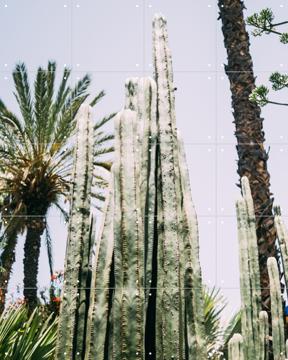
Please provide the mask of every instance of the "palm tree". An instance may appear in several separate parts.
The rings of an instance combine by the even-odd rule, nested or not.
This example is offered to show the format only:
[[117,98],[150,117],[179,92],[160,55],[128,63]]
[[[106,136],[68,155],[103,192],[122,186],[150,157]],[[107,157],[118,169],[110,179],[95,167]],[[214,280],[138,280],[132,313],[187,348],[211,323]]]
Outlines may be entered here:
[[[26,231],[26,237],[24,247],[24,296],[31,310],[37,305],[37,286],[38,262],[42,235],[46,229],[46,240],[51,274],[52,272],[52,254],[50,237],[47,231],[47,214],[51,206],[56,206],[67,219],[67,213],[62,206],[63,199],[67,199],[69,192],[73,149],[71,137],[74,133],[75,125],[75,117],[80,106],[88,97],[87,89],[91,81],[88,75],[79,80],[74,88],[70,88],[67,84],[71,71],[65,67],[61,81],[56,96],[54,91],[55,83],[56,66],[55,62],[49,62],[47,69],[39,67],[34,84],[34,91],[33,98],[28,79],[27,71],[24,64],[18,64],[13,72],[13,77],[16,90],[14,94],[20,109],[21,117],[19,118],[6,107],[0,99],[0,188],[2,193],[6,194],[1,209],[4,226],[4,233],[2,237],[3,250],[1,256],[1,265],[4,270],[0,275],[0,287],[2,291],[2,310],[4,305],[5,296],[12,266],[15,260],[15,248],[17,241],[17,235]],[[109,170],[111,163],[101,156],[111,153],[114,149],[106,143],[113,139],[113,135],[103,133],[102,128],[115,114],[111,115],[95,123],[95,147],[96,185],[98,189],[105,186],[105,179],[99,169]],[[102,90],[91,102],[91,106],[95,106],[105,94]],[[100,189],[94,196],[99,200],[103,198]]]
[[255,78],[253,72],[253,64],[249,49],[249,37],[245,27],[243,12],[244,5],[242,1],[238,0],[219,0],[220,17],[222,21],[222,29],[224,37],[224,44],[227,50],[228,64],[224,67],[230,82],[230,87],[232,95],[232,104],[234,111],[234,116],[236,131],[238,159],[238,171],[239,177],[246,176],[249,178],[255,209],[261,284],[262,307],[269,312],[270,306],[269,280],[267,268],[267,258],[271,256],[276,257],[276,251],[275,245],[276,237],[276,233],[272,211],[273,201],[270,190],[270,177],[267,167],[268,155],[264,147],[264,141],[265,141],[260,108],[257,104],[253,103],[249,100],[249,96],[255,87]]

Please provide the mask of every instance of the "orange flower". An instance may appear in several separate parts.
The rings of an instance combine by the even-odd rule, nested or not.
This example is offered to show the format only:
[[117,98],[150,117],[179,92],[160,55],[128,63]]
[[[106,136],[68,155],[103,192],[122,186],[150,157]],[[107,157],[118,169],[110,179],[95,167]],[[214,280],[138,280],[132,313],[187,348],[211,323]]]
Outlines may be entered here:
[[61,298],[59,297],[53,297],[52,300],[54,302],[61,302]]

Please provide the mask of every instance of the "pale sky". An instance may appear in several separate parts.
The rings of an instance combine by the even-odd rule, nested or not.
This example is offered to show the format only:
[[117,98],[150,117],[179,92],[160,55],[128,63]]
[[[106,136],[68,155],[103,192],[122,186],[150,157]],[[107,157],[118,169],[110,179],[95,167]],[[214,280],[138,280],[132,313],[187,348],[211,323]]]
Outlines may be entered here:
[[[222,66],[226,59],[216,0],[196,0],[107,0],[103,1],[95,0],[0,0],[0,28],[2,47],[0,58],[0,96],[15,113],[19,112],[12,94],[13,88],[11,73],[16,62],[24,60],[30,72],[30,80],[34,79],[35,71],[39,65],[45,66],[50,58],[57,61],[59,75],[65,64],[73,69],[73,81],[87,72],[92,75],[91,93],[95,94],[104,88],[107,94],[103,101],[95,109],[95,119],[121,109],[124,103],[124,84],[127,77],[152,75],[152,16],[159,12],[165,15],[168,21],[169,40],[173,58],[176,93],[176,111],[177,125],[184,139],[190,174],[192,193],[199,221],[200,241],[200,258],[204,281],[207,285],[220,287],[229,304],[225,313],[227,317],[240,306],[237,232],[235,212],[235,201],[241,195],[235,184],[238,180],[236,169],[237,154],[235,148],[234,126],[231,110],[229,84]],[[281,205],[285,221],[288,225],[288,169],[286,165],[288,158],[288,108],[272,106],[263,108],[264,128],[266,135],[266,148],[270,147],[269,171],[271,176],[271,187],[275,197],[275,203]],[[288,70],[288,45],[282,45],[274,35],[257,38],[250,36],[254,69],[258,84],[267,84],[270,73],[276,70],[284,72]],[[63,269],[66,235],[65,225],[56,211],[50,211],[49,224],[53,239],[55,269]],[[245,17],[265,7],[272,7],[279,23],[288,19],[288,6],[285,1],[273,0],[247,0]],[[19,238],[17,250],[17,259],[9,291],[14,292],[18,283],[22,285],[23,271],[23,239]],[[39,287],[49,284],[49,273],[45,249],[43,245],[41,250]],[[270,94],[276,99],[285,102],[287,94],[283,91],[278,94]]]

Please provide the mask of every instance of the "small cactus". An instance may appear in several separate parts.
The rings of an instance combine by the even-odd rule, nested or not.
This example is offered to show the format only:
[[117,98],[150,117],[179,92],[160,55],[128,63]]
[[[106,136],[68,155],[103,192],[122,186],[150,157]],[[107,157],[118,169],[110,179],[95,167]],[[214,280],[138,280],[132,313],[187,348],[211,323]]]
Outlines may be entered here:
[[235,334],[233,335],[228,344],[228,355],[230,360],[242,360],[247,359],[244,357],[243,344],[243,339],[241,335],[242,334]]

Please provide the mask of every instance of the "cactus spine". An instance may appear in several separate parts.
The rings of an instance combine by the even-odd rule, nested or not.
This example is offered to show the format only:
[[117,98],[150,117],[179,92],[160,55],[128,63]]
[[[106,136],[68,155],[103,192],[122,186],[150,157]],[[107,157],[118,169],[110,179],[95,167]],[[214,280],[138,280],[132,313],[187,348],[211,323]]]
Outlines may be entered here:
[[87,284],[89,289],[89,262],[91,246],[90,215],[90,197],[92,180],[93,154],[93,132],[90,106],[86,105],[81,105],[77,117],[77,136],[74,157],[74,168],[73,173],[72,196],[68,234],[68,238],[66,254],[65,273],[65,279],[62,296],[56,351],[56,360],[73,359],[78,355],[82,355],[84,350],[87,312],[88,308]]

